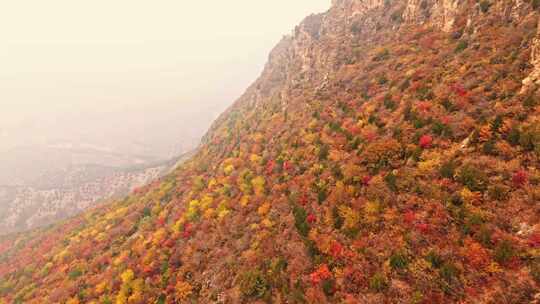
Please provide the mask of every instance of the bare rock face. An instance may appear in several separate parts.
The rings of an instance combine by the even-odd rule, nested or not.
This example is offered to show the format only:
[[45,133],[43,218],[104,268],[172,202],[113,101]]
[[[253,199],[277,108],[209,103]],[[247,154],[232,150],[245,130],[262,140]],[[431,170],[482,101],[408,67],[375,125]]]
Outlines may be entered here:
[[364,13],[371,9],[383,6],[386,2],[383,0],[333,0],[333,9],[347,9],[355,14],[360,13]]
[[523,94],[528,90],[535,85],[540,85],[540,26],[539,28],[536,37],[533,38],[531,44],[531,52],[530,63],[533,67],[532,71],[527,77],[523,79],[522,84],[523,84],[521,92]]
[[453,28],[457,12],[461,1],[459,0],[437,0],[433,1],[421,0],[408,0],[403,14],[403,18],[406,22],[413,23],[421,23],[430,22],[435,26],[447,32]]
[[332,3],[332,7],[335,8],[344,8],[352,6],[350,5],[357,7],[355,8],[362,7],[365,9],[370,9],[374,7],[379,6],[384,4],[384,0],[333,0]]
[[493,12],[502,18],[509,21],[519,21],[524,16],[530,12],[530,4],[522,0],[513,0],[509,1],[494,1],[491,5],[489,9],[490,11],[493,10]]
[[425,12],[427,8],[427,2],[422,0],[408,0],[403,15],[403,19],[408,22],[423,22],[425,19],[426,14]]
[[521,17],[527,13],[529,5],[523,0],[515,0],[513,3],[511,13],[511,15],[513,19],[517,19]]
[[454,25],[457,11],[461,1],[459,0],[440,0],[434,4],[432,11],[432,20],[435,25],[440,28],[444,31],[451,31]]

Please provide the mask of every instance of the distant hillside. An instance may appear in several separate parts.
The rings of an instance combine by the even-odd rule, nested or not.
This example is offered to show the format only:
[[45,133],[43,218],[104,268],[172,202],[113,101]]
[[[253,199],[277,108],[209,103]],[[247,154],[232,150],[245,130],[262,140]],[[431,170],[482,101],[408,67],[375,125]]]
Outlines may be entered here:
[[310,303],[502,303],[538,303],[540,296],[540,61],[539,2],[518,0],[334,0],[329,12],[310,16],[275,47],[261,76],[211,127],[197,152],[173,172],[121,199],[44,229],[0,238],[0,303]]
[[75,172],[65,172],[65,175],[75,175],[74,179],[78,179],[78,175],[87,180],[80,182],[76,181],[65,184],[56,184],[58,188],[49,184],[46,190],[30,187],[0,187],[0,234],[31,229],[55,222],[76,214],[101,201],[128,194],[134,188],[142,186],[159,177],[167,169],[165,165],[132,172],[126,172],[116,169],[105,170],[93,179],[86,179],[83,167]]
[[57,186],[70,181],[66,181],[76,176],[80,177],[87,176],[91,178],[107,171],[111,172],[118,168],[126,168],[144,165],[157,162],[161,159],[150,155],[138,154],[135,150],[130,153],[118,152],[104,148],[94,147],[87,144],[69,144],[34,145],[20,146],[0,151],[1,164],[3,169],[0,173],[0,185],[11,186],[29,186],[44,189]]
[[173,168],[181,163],[190,153],[167,161],[160,161],[138,165],[133,164],[129,167],[109,167],[101,165],[72,165],[63,168],[59,163],[56,170],[50,169],[24,186],[0,185],[0,235],[37,228],[62,220],[79,213],[101,202],[124,196],[137,188],[145,185],[170,172]]

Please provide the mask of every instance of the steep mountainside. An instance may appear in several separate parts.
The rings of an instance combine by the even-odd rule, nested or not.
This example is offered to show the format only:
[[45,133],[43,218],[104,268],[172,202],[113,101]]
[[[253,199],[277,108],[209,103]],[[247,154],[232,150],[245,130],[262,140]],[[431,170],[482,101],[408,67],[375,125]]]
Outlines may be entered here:
[[327,13],[310,16],[273,50],[262,76],[211,127],[197,153],[173,173],[115,203],[91,211],[49,229],[5,237],[0,242],[0,302],[13,303],[533,303],[540,300],[540,162],[540,120],[537,89],[540,78],[538,18],[539,1],[514,0],[484,1],[464,0],[335,0]]

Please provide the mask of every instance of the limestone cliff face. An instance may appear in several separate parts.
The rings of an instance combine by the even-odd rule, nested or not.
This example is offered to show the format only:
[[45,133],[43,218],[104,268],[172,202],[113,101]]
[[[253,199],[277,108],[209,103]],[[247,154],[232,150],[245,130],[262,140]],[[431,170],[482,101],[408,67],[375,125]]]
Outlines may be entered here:
[[441,0],[429,2],[424,0],[408,0],[403,16],[403,19],[408,22],[415,23],[421,23],[430,22],[434,25],[445,31],[450,31],[454,25],[457,12],[458,14],[459,8],[460,0]]
[[365,14],[369,11],[376,8],[385,8],[390,11],[395,7],[400,8],[393,16],[399,17],[408,23],[417,23],[415,24],[431,23],[435,26],[445,31],[450,31],[454,25],[455,19],[461,8],[465,5],[463,0],[418,0],[396,1],[372,0],[337,0],[333,2],[333,9],[344,9],[351,12],[350,16],[355,16],[361,14]]
[[267,64],[261,76],[253,86],[238,100],[239,104],[248,103],[254,106],[258,105],[262,100],[271,96],[285,100],[287,96],[287,88],[293,86],[299,81],[309,80],[315,83],[325,81],[325,75],[343,64],[344,59],[341,50],[334,46],[341,41],[348,41],[368,36],[378,25],[377,18],[385,13],[385,0],[333,0],[331,9],[325,13],[309,16],[294,30],[292,34],[284,37],[271,53]]
[[374,0],[333,0],[331,9],[325,13],[307,17],[289,36],[284,37],[271,53],[265,70],[258,80],[237,103],[248,103],[253,106],[260,105],[263,99],[271,97],[286,100],[288,89],[300,80],[308,80],[316,84],[323,85],[327,75],[344,64],[347,60],[343,54],[351,53],[340,49],[339,45],[351,45],[350,41],[357,40],[360,45],[383,27],[398,30],[403,27],[419,24],[433,25],[441,30],[449,32],[453,29],[456,17],[463,9],[462,0],[402,0],[396,1]]
[[[350,46],[360,46],[366,44],[382,29],[391,29],[395,31],[409,27],[421,26],[430,27],[449,33],[457,33],[470,42],[475,42],[475,36],[482,27],[490,23],[490,19],[504,20],[509,23],[518,23],[528,18],[539,19],[529,2],[524,0],[488,1],[489,6],[482,8],[478,1],[462,0],[333,0],[331,8],[325,13],[309,16],[289,35],[285,36],[282,40],[272,51],[262,75],[237,101],[230,111],[244,104],[256,107],[262,106],[267,99],[280,99],[286,108],[290,89],[300,82],[308,80],[316,87],[323,87],[328,75],[337,69],[347,64],[347,54],[351,53]],[[529,45],[523,46],[531,48],[531,66],[533,67],[529,76],[523,80],[523,91],[527,90],[534,84],[540,83],[540,32],[538,37],[533,38]],[[226,117],[229,111],[221,116]],[[221,122],[218,118],[216,125]]]
[[540,84],[540,28],[539,26],[536,37],[532,38],[531,47],[531,52],[530,63],[533,67],[531,73],[522,81],[523,85],[521,93],[524,93],[530,89]]

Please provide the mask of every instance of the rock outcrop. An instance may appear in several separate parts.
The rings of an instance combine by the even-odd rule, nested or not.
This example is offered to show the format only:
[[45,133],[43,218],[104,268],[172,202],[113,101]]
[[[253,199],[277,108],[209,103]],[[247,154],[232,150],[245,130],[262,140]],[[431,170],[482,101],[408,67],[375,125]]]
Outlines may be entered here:
[[532,70],[530,74],[522,81],[523,85],[521,93],[524,93],[531,89],[535,89],[540,83],[540,23],[539,25],[538,32],[536,36],[532,38],[531,45],[531,50],[530,63],[532,66]]

